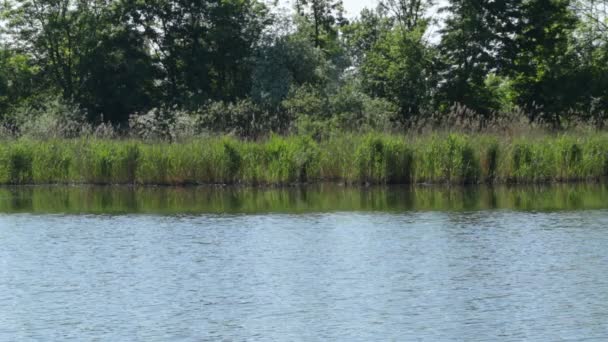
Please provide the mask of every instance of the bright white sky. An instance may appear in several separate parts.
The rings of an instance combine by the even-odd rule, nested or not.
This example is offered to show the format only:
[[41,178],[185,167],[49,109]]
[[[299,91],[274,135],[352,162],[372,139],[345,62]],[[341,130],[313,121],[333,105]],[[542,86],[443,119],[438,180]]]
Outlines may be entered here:
[[[343,3],[345,11],[345,17],[350,18],[357,17],[363,8],[370,8],[375,9],[378,4],[378,0],[343,0]],[[442,24],[441,16],[437,12],[438,8],[444,6],[447,0],[437,0],[432,2],[436,4],[429,9],[429,15],[438,21],[434,25],[430,27],[427,36],[430,42],[434,43],[438,43],[440,38],[438,34],[438,31]],[[293,10],[296,0],[278,0],[279,6],[285,9]]]
[[376,8],[378,1],[376,0],[342,0],[346,11],[345,16],[351,18],[357,16],[363,8],[367,7],[370,8]]
[[[371,8],[375,8],[379,0],[343,0],[345,11],[345,17],[352,18],[358,15],[362,9],[366,7]],[[279,0],[280,6],[292,9],[295,3],[295,0]]]
[[[375,9],[378,3],[378,0],[343,0],[343,3],[345,11],[345,16],[348,18],[353,18],[357,16],[363,8],[368,8]],[[295,3],[295,0],[279,0],[280,6],[292,9]],[[444,0],[440,0],[438,1],[434,1],[438,4],[444,3]],[[435,12],[432,7],[430,12]],[[437,9],[437,4],[436,6],[432,6]]]

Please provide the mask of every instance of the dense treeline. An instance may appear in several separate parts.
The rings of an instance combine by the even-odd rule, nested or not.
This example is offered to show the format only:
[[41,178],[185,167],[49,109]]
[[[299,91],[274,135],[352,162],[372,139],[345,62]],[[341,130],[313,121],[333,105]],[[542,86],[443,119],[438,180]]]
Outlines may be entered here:
[[292,13],[284,13],[258,0],[7,0],[0,7],[0,118],[4,133],[23,134],[79,135],[83,129],[113,131],[127,128],[154,137],[175,137],[176,133],[228,132],[247,137],[270,133],[305,132],[318,136],[332,128],[347,130],[399,130],[405,128],[460,124],[472,129],[511,125],[516,120],[561,130],[581,121],[602,129],[608,116],[608,29],[606,0],[448,0],[441,10],[441,24],[430,13],[430,0],[382,0],[376,9],[364,9],[354,20],[344,18],[341,0],[298,0]]

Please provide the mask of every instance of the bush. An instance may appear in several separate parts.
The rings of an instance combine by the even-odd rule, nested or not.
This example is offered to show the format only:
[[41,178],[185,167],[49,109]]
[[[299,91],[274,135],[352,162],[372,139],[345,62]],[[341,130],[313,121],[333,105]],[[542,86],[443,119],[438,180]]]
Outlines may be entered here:
[[226,133],[242,137],[255,137],[275,131],[280,131],[287,125],[280,112],[276,112],[273,114],[267,110],[255,104],[250,99],[239,101],[235,103],[215,102],[210,103],[202,109],[201,120],[201,126],[211,131]]
[[23,105],[23,106],[16,108],[9,120],[13,122],[14,127],[17,134],[28,138],[43,139],[74,138],[91,131],[91,127],[86,120],[86,113],[76,105],[64,100],[60,97],[51,97],[53,98],[42,97],[41,99]]

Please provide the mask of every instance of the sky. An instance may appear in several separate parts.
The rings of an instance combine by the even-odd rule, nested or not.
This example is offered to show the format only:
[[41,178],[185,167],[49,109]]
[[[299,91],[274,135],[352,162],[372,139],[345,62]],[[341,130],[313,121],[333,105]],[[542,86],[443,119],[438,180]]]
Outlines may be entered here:
[[[357,16],[363,8],[368,8],[375,9],[378,3],[378,0],[343,0],[343,3],[345,11],[345,16],[348,18],[353,18]],[[295,3],[295,0],[279,0],[279,2],[283,7],[292,8]],[[441,0],[440,1],[436,1],[439,5],[445,1]],[[437,11],[432,8],[431,7],[431,12],[435,13]],[[434,6],[435,8],[438,6]]]
[[[357,17],[362,9],[367,7],[368,8],[375,9],[379,0],[343,0],[343,3],[345,11],[344,16],[351,19]],[[427,38],[432,43],[438,43],[440,39],[439,32],[440,27],[442,27],[442,21],[436,10],[445,4],[446,0],[439,0],[435,1],[435,5],[430,8],[428,14],[438,20],[429,29],[427,32]],[[280,8],[293,9],[296,0],[278,0]]]
[[346,12],[345,15],[350,18],[357,16],[363,8],[367,7],[368,8],[376,8],[378,1],[376,0],[343,0],[344,7]]
[[[348,18],[352,18],[357,16],[363,8],[367,7],[368,8],[375,8],[379,0],[343,0],[343,3],[345,11],[345,16]],[[280,2],[283,7],[292,8],[295,3],[295,0],[280,0]]]

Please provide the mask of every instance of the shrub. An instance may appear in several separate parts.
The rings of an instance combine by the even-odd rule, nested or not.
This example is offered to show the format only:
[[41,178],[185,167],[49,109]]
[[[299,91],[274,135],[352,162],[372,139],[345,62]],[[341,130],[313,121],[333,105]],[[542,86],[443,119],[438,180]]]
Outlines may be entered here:
[[70,138],[77,137],[84,133],[90,132],[91,127],[86,120],[86,113],[76,105],[66,101],[59,97],[53,97],[51,98],[43,97],[38,101],[34,101],[23,105],[15,109],[10,120],[13,121],[15,129],[18,135],[35,139],[47,139]]
[[256,137],[274,131],[280,131],[284,126],[284,122],[279,111],[271,112],[259,106],[247,98],[234,103],[216,102],[211,102],[202,109],[200,125],[210,131],[226,133],[242,137]]

